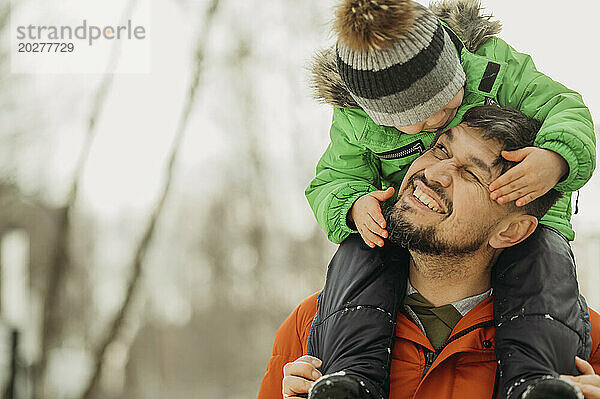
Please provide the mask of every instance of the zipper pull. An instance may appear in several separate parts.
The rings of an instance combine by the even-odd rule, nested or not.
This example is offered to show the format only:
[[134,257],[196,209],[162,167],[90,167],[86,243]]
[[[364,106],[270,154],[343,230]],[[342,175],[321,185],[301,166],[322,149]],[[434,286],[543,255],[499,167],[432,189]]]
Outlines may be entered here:
[[426,376],[425,375],[431,367],[437,356],[437,354],[427,349],[424,349],[425,363],[424,371],[422,376]]

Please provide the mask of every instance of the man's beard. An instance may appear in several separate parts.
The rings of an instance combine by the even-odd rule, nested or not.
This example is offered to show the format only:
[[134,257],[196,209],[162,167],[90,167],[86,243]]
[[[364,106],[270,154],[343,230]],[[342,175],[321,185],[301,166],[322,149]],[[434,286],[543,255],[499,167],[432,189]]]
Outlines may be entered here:
[[[386,207],[382,211],[387,224],[388,236],[389,241],[398,246],[414,251],[429,255],[459,256],[472,253],[482,247],[486,239],[487,233],[483,231],[472,236],[464,237],[466,241],[457,240],[453,243],[448,242],[437,236],[435,226],[420,227],[413,224],[410,219],[410,213],[411,209],[407,204],[401,203],[396,203]],[[398,196],[398,202],[400,202],[402,197]],[[409,188],[413,185],[409,183]],[[449,208],[452,209],[451,202]]]

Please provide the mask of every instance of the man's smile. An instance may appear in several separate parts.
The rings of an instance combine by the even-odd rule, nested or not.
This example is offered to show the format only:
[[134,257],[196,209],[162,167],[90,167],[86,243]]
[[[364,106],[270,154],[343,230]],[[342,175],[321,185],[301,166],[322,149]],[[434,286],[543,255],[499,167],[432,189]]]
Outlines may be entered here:
[[427,209],[440,214],[447,214],[447,208],[444,202],[437,193],[430,188],[423,182],[421,180],[415,179],[412,183],[412,201],[422,208]]

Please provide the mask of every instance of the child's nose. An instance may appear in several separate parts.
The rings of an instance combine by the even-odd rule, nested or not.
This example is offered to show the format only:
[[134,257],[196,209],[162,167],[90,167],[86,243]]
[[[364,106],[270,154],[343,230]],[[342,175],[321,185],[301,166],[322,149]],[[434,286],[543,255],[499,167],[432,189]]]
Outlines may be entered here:
[[440,123],[443,122],[444,118],[446,117],[446,113],[444,111],[440,110],[440,111],[428,118],[427,123],[428,127],[438,128]]

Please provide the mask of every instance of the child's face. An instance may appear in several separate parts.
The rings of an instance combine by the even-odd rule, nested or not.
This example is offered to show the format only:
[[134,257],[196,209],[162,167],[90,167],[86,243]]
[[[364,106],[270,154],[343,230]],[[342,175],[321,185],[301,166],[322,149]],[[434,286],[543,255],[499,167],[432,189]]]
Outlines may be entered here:
[[455,116],[458,108],[462,102],[464,95],[464,89],[462,88],[447,105],[424,121],[410,126],[394,126],[400,131],[407,134],[416,134],[425,131],[433,132],[447,125]]

